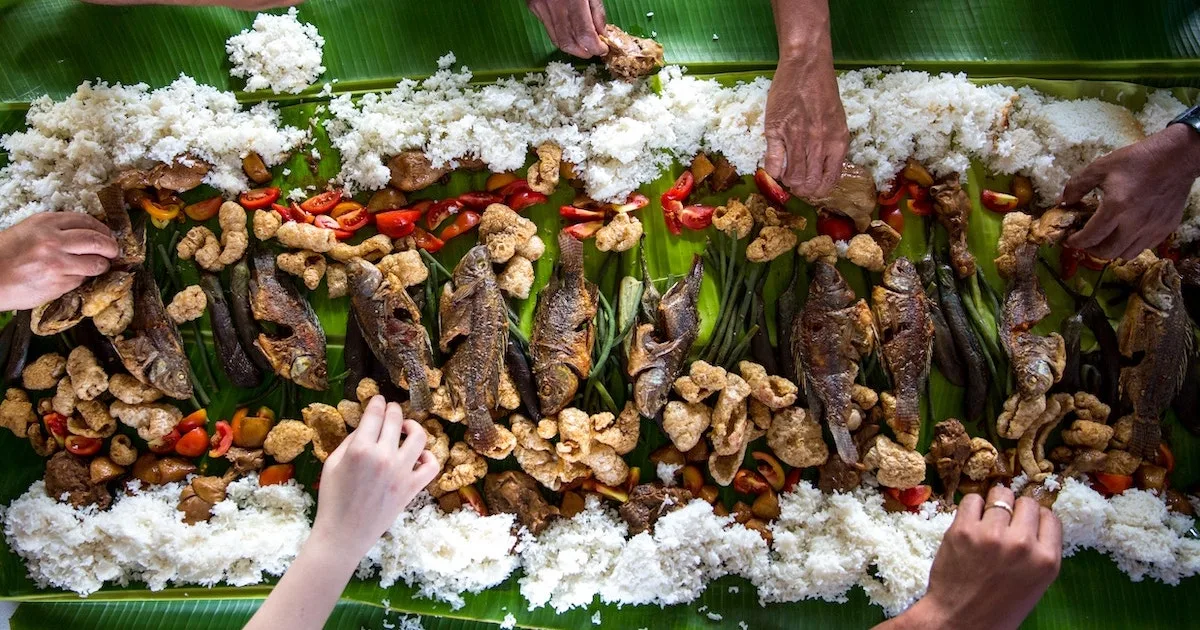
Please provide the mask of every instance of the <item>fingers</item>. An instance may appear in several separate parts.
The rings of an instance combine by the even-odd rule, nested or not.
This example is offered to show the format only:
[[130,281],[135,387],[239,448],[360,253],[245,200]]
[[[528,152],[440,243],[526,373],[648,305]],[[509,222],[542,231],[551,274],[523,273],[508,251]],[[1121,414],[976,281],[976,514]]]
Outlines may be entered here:
[[44,217],[44,221],[60,230],[83,229],[91,230],[110,235],[111,231],[106,225],[94,217],[83,212],[51,212],[36,216]]
[[386,405],[385,399],[380,395],[375,395],[369,402],[363,414],[358,427],[354,433],[359,435],[358,439],[363,439],[373,442],[378,441],[380,433],[384,420]]
[[64,275],[73,276],[92,277],[102,274],[108,270],[110,265],[110,260],[104,256],[96,255],[71,255],[63,258],[57,271]]
[[400,445],[399,450],[400,460],[405,463],[401,466],[406,469],[411,467],[418,459],[420,455],[424,451],[427,440],[427,434],[421,425],[415,421],[408,420],[403,423],[403,432],[406,437]]
[[590,7],[594,29],[599,34],[603,34],[607,23],[605,7],[602,0],[589,0]]
[[955,518],[954,524],[958,525],[960,521],[964,524],[968,524],[977,522],[981,519],[984,506],[984,500],[982,496],[978,494],[973,493],[965,496],[959,504]]
[[1023,535],[1027,535],[1031,539],[1037,538],[1040,516],[1039,510],[1041,506],[1033,499],[1029,497],[1020,497],[1016,501],[1010,527]]
[[402,409],[400,405],[394,402],[387,403],[383,422],[381,428],[379,438],[379,443],[385,446],[395,447],[399,445],[403,425],[405,421]]
[[426,487],[439,474],[441,467],[431,452],[426,450],[419,453],[417,460],[416,465],[413,471],[414,480],[419,487]]
[[1105,167],[1106,162],[1102,158],[1091,163],[1082,171],[1078,173],[1069,180],[1064,188],[1061,198],[1061,202],[1066,205],[1076,204],[1090,191],[1101,186],[1107,171]]
[[585,0],[558,0],[567,5],[567,13],[566,20],[574,41],[575,46],[580,52],[570,53],[585,58],[602,55],[607,52],[607,46],[600,40],[597,27],[593,22],[592,9]]
[[1038,535],[1038,541],[1053,549],[1058,550],[1061,554],[1062,544],[1062,523],[1054,513],[1049,509],[1045,507],[1040,507],[1039,514]]
[[322,471],[332,470],[336,469],[346,453],[354,442],[354,438],[359,433],[356,431],[352,431],[326,459],[322,467]]
[[85,255],[96,255],[111,259],[116,257],[119,253],[119,248],[117,242],[107,231],[103,232],[91,229],[73,228],[62,231],[60,236],[63,250],[68,254]]
[[1002,528],[1008,526],[1012,517],[1008,511],[1000,507],[991,507],[997,503],[1003,502],[1012,508],[1014,500],[1014,494],[1009,488],[999,485],[992,488],[988,495],[981,520],[985,525]]
[[773,133],[767,133],[767,151],[764,163],[764,168],[770,176],[781,182],[783,179],[784,169],[786,165],[786,150],[784,141],[781,135]]
[[826,196],[831,193],[841,174],[842,162],[845,156],[845,149],[826,152],[824,159],[822,176],[818,184],[814,195],[820,197]]
[[1067,240],[1067,245],[1073,248],[1090,251],[1111,235],[1118,225],[1110,217],[1104,202],[1097,211],[1078,232],[1071,235]]

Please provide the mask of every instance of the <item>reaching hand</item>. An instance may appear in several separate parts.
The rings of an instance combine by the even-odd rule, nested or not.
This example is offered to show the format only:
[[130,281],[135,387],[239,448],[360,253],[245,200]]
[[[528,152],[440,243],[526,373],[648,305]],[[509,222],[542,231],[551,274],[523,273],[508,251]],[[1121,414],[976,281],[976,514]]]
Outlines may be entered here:
[[601,38],[607,22],[602,0],[528,0],[528,7],[542,22],[555,46],[567,53],[580,58],[588,58],[605,55],[609,50]]
[[34,215],[0,233],[0,310],[29,309],[45,304],[78,287],[89,277],[100,275],[108,270],[110,259],[118,255],[118,244],[104,224],[89,215],[73,212],[48,212]]
[[1103,191],[1099,208],[1082,229],[1067,240],[1069,246],[1084,250],[1101,259],[1121,258],[1131,259],[1144,250],[1156,248],[1180,225],[1191,186],[1200,174],[1200,134],[1185,125],[1173,124],[1139,142],[1112,152],[1094,161],[1067,183],[1062,195],[1062,204],[1076,204],[1095,187]]
[[1011,490],[998,485],[988,494],[987,503],[977,494],[966,495],[960,504],[954,522],[946,533],[933,563],[927,594],[908,611],[885,625],[900,628],[954,627],[987,630],[1016,630],[1058,574],[1062,552],[1062,524],[1052,512],[1027,496],[1016,500],[1012,515],[1000,507],[989,507],[1000,501],[1013,507],[1014,496]]
[[382,396],[375,396],[366,407],[359,425],[328,458],[323,467],[317,514],[313,529],[314,538],[329,538],[347,546],[340,551],[359,559],[391,526],[400,512],[439,473],[439,467],[432,454],[425,450],[427,434],[417,421],[404,420],[400,405],[385,402]]

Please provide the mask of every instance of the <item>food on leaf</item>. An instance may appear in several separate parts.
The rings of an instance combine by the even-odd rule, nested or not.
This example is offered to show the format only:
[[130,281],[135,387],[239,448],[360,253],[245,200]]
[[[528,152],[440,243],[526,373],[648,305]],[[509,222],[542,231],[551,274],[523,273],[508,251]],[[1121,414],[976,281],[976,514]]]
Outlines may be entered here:
[[840,175],[832,191],[826,197],[804,200],[810,205],[817,208],[833,211],[852,219],[858,232],[866,230],[870,222],[876,206],[877,192],[873,176],[865,169],[847,161],[842,163]]
[[907,258],[902,257],[895,260],[884,272],[881,283],[873,288],[872,297],[874,318],[879,334],[880,352],[891,381],[896,402],[894,415],[885,419],[901,444],[910,449],[916,449],[921,424],[920,397],[925,388],[931,362],[934,329],[930,313],[930,305],[915,267]]
[[546,288],[540,293],[534,316],[534,325],[530,343],[533,373],[536,380],[541,413],[548,416],[556,414],[569,404],[574,397],[581,382],[587,379],[591,371],[593,346],[595,341],[595,318],[598,307],[599,292],[597,286],[586,279],[584,272],[583,246],[580,241],[564,233],[559,234],[560,255],[554,274]]
[[958,173],[952,173],[940,181],[930,189],[934,202],[934,211],[938,220],[948,232],[950,239],[950,258],[959,278],[967,278],[975,273],[976,262],[967,242],[968,219],[972,209],[969,196],[962,190]]
[[326,336],[310,304],[302,298],[295,286],[275,267],[275,258],[269,250],[262,249],[252,252],[249,285],[249,300],[254,319],[260,322],[267,322],[279,327],[276,335],[263,331],[254,342],[256,348],[263,353],[273,370],[282,377],[306,388],[321,391],[327,389]]
[[654,314],[655,322],[638,325],[634,333],[634,339],[629,351],[627,373],[633,381],[634,402],[643,417],[656,418],[665,405],[674,380],[683,368],[685,360],[699,332],[699,317],[697,303],[703,271],[703,264],[697,255],[688,274],[663,295]]
[[112,344],[128,372],[144,384],[153,386],[172,398],[187,399],[193,395],[193,388],[189,373],[189,362],[184,352],[182,338],[176,325],[168,316],[162,302],[157,284],[149,270],[144,268],[137,271],[134,284],[134,317],[128,328],[120,336],[113,338]]
[[651,39],[636,37],[629,34],[612,24],[606,24],[601,38],[608,47],[608,52],[603,58],[606,66],[613,77],[629,81],[651,74],[664,64],[664,51],[662,45]]

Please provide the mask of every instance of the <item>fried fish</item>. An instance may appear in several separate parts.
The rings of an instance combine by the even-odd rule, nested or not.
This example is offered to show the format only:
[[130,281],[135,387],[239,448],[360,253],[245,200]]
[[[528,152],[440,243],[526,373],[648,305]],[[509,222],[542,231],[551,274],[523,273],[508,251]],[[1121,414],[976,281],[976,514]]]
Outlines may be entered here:
[[134,309],[133,319],[124,332],[113,340],[113,345],[126,369],[142,383],[153,386],[172,398],[187,399],[193,395],[193,389],[188,370],[189,364],[183,348],[182,338],[176,325],[167,315],[159,293],[159,289],[151,273],[143,268],[136,272],[133,285]]
[[251,311],[256,322],[273,324],[276,331],[274,335],[266,331],[260,333],[254,343],[277,374],[308,389],[323,391],[328,387],[326,348],[326,336],[311,306],[299,293],[290,278],[277,271],[273,253],[265,248],[259,248],[251,254],[251,273],[249,281]]
[[699,333],[699,316],[697,304],[703,270],[701,258],[696,256],[688,275],[672,286],[655,306],[655,323],[644,323],[638,326],[629,353],[627,371],[634,384],[634,403],[640,415],[650,418],[656,417],[665,405],[674,380],[681,371],[688,354]]
[[544,291],[538,297],[530,346],[541,413],[548,416],[556,414],[568,405],[574,397],[581,382],[589,376],[595,339],[595,317],[598,307],[599,292],[597,286],[587,280],[584,274],[583,243],[565,232],[559,232],[560,256],[555,274]]
[[895,433],[899,444],[914,450],[918,440],[921,422],[919,404],[920,393],[924,388],[931,362],[934,329],[930,309],[930,302],[924,291],[915,267],[907,258],[899,257],[884,270],[881,283],[872,290],[873,311],[879,334],[881,353],[892,383],[896,404],[895,413],[885,419]]

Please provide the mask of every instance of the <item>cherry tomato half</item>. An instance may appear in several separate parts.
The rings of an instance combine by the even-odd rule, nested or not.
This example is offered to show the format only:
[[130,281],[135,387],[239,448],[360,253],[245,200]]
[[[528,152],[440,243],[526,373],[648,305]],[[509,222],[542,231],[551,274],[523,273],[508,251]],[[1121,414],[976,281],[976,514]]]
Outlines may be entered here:
[[453,222],[442,231],[439,237],[443,242],[447,241],[469,231],[479,224],[481,217],[480,213],[470,210],[463,210],[458,214]]
[[300,204],[300,207],[310,214],[324,214],[329,212],[342,200],[343,194],[341,190],[334,189],[317,195],[306,200]]
[[280,198],[281,192],[279,188],[273,187],[255,189],[242,193],[239,197],[239,204],[249,210],[262,209],[268,207]]
[[206,409],[200,409],[186,416],[176,425],[175,429],[182,435],[187,433],[196,428],[203,428],[207,426],[208,415]]
[[76,435],[68,435],[65,441],[65,447],[67,451],[75,455],[84,457],[94,455],[99,451],[103,444],[103,440],[97,438],[93,438]]
[[215,433],[211,438],[209,443],[210,449],[208,454],[210,458],[217,458],[221,457],[228,451],[232,444],[233,438],[232,429],[230,423],[222,420],[215,423]]
[[209,444],[209,437],[206,431],[202,428],[195,428],[182,435],[174,446],[175,452],[182,456],[192,458],[198,457],[202,455],[208,450]]
[[412,234],[417,222],[422,217],[422,211],[418,209],[410,210],[395,210],[382,212],[375,214],[375,222],[377,230],[382,234],[394,239],[403,238]]

